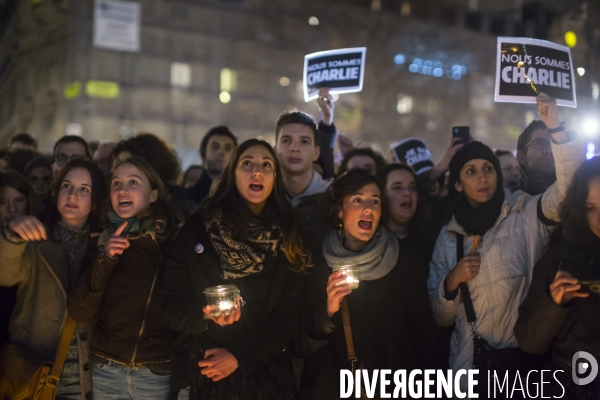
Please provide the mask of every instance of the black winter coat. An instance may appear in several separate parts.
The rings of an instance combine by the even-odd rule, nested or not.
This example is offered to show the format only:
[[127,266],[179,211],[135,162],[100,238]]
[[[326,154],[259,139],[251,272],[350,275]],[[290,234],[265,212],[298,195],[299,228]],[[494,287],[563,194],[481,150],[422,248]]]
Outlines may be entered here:
[[[426,284],[425,267],[419,256],[401,241],[397,265],[385,277],[371,281],[361,281],[359,287],[347,295],[355,350],[358,360],[358,367],[370,370],[377,369],[405,369],[409,371],[415,368],[435,368],[434,356],[437,330],[430,306]],[[350,369],[341,315],[337,313],[329,320],[326,309],[326,288],[328,277],[332,271],[328,266],[321,251],[314,251],[313,256],[314,267],[310,274],[307,306],[303,313],[301,329],[295,339],[294,350],[299,357],[306,357],[303,369],[298,399],[339,399],[340,369]]]
[[[514,332],[519,345],[524,351],[535,354],[542,354],[548,349],[552,348],[552,369],[565,371],[556,375],[565,387],[566,393],[565,398],[573,399],[586,398],[600,398],[600,379],[596,378],[593,383],[583,386],[574,385],[572,379],[572,359],[574,354],[579,351],[589,352],[600,362],[600,320],[598,310],[600,310],[600,294],[590,293],[589,298],[575,298],[562,307],[555,304],[549,292],[549,287],[559,269],[566,271],[579,280],[600,280],[600,239],[597,248],[581,248],[563,241],[547,251],[534,267],[532,282],[527,296],[519,309],[519,317],[515,326]],[[560,396],[563,390],[558,386],[556,395]],[[545,389],[543,395],[548,395]]]
[[[275,369],[289,378],[285,383],[293,392],[294,386],[290,352],[286,348],[293,337],[300,319],[303,295],[303,275],[291,272],[286,257],[281,253],[271,265],[265,265],[264,271],[239,279],[227,281],[222,279],[219,255],[214,248],[206,231],[202,217],[197,213],[186,221],[169,253],[161,300],[162,312],[168,325],[181,333],[174,345],[171,387],[173,393],[191,385],[190,364],[193,375],[200,376],[194,354],[190,355],[190,350],[196,347],[203,349],[219,347],[227,349],[238,360],[238,370],[215,385],[204,377],[202,383],[208,387],[214,387],[217,391],[231,389],[238,383],[245,385],[251,380],[256,385],[264,387],[274,386],[276,382],[270,382],[269,371]],[[240,320],[231,325],[219,326],[209,320],[204,320],[202,308],[206,305],[205,289],[212,286],[232,283],[237,285],[246,304],[243,308]],[[253,393],[233,393],[241,398],[255,398]],[[197,244],[203,244],[202,252],[197,252]]]
[[302,198],[296,208],[299,216],[302,230],[309,243],[312,250],[321,249],[324,240],[326,236],[331,230],[335,228],[335,219],[330,217],[331,202],[328,192],[322,192]]

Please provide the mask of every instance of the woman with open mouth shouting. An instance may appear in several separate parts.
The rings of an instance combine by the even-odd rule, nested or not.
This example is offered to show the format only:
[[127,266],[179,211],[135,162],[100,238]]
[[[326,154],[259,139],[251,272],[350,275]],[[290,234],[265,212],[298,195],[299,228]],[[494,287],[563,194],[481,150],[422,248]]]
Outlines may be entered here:
[[110,183],[111,210],[108,214],[108,226],[98,238],[98,249],[94,262],[83,273],[69,299],[69,313],[76,321],[88,321],[98,316],[92,342],[94,394],[94,399],[167,399],[169,395],[171,330],[165,325],[159,311],[160,288],[164,270],[164,248],[176,234],[178,219],[169,203],[163,183],[159,176],[147,162],[137,157],[122,157],[114,162]]
[[[432,368],[436,329],[427,294],[424,261],[408,246],[399,244],[398,239],[381,224],[388,214],[388,203],[383,186],[378,180],[365,170],[353,169],[341,176],[330,188],[333,199],[332,211],[341,221],[340,230],[330,232],[324,241],[322,254],[312,254],[315,265],[311,273],[307,300],[309,304],[303,314],[301,330],[296,342],[298,355],[306,357],[300,386],[299,399],[330,399],[339,398],[340,369],[397,369]],[[359,273],[358,287],[351,290],[344,274],[335,270],[341,267],[355,267]],[[345,328],[348,311],[354,351],[357,359],[353,366],[350,362],[347,345],[351,339]]]
[[[175,343],[173,366],[172,392],[180,399],[251,400],[294,399],[295,387],[290,354],[286,347],[296,331],[302,307],[303,272],[308,268],[310,259],[301,240],[298,217],[285,195],[279,163],[273,148],[264,140],[250,139],[240,145],[232,156],[215,193],[204,202],[200,211],[189,219],[179,234],[168,261],[162,296],[163,315],[168,325],[182,333]],[[244,302],[237,298],[233,308],[215,312],[203,292],[218,285],[236,285]]]
[[[90,161],[79,158],[70,161],[60,169],[51,186],[47,225],[42,224],[34,215],[19,215],[9,221],[5,221],[0,239],[0,286],[18,286],[16,306],[11,316],[9,326],[9,338],[11,343],[29,351],[48,361],[54,360],[60,343],[63,327],[72,325],[67,322],[67,294],[76,283],[79,275],[94,257],[96,240],[90,234],[99,230],[106,193],[105,179],[100,169]],[[56,388],[56,400],[92,398],[92,379],[90,365],[90,348],[91,324],[77,323]],[[17,364],[16,360],[8,360],[11,369]]]

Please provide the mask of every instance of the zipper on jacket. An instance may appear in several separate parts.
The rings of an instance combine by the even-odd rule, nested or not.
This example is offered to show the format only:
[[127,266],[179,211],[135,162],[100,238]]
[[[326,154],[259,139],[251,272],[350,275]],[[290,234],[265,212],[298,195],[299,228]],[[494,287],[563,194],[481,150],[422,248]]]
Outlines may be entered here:
[[[131,361],[131,364],[134,364],[135,358],[137,354],[137,349],[143,333],[145,325],[148,310],[153,292],[155,285],[161,266],[160,264],[156,271],[147,301],[145,309],[144,315],[137,340],[135,345]],[[161,261],[162,265],[162,253],[160,247],[157,242],[156,243],[158,248]]]

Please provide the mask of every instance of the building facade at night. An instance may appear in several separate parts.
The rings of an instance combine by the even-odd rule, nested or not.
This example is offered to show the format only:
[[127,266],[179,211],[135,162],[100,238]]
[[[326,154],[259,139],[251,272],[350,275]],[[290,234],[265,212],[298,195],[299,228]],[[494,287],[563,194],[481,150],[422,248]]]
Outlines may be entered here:
[[513,13],[475,11],[472,2],[449,1],[438,7],[439,2],[420,2],[373,0],[332,1],[270,0],[146,0],[140,2],[139,51],[119,51],[94,46],[94,2],[90,0],[66,1],[32,0],[4,0],[0,22],[0,142],[4,145],[12,134],[26,130],[38,138],[42,150],[49,151],[55,140],[66,133],[82,134],[85,139],[121,139],[139,132],[153,132],[175,147],[185,159],[196,152],[202,135],[213,125],[228,124],[242,139],[260,134],[273,143],[275,122],[282,110],[297,108],[316,115],[317,105],[304,103],[302,91],[303,55],[317,51],[349,47],[367,46],[365,81],[362,93],[341,95],[336,103],[336,123],[340,131],[357,140],[373,143],[385,153],[390,143],[413,135],[425,139],[437,160],[451,137],[450,128],[455,125],[469,125],[473,136],[495,147],[515,149],[517,136],[536,115],[535,105],[493,103],[496,35],[541,37],[565,45],[564,32],[575,31],[578,41],[572,52],[575,66],[585,68],[585,74],[577,77],[578,109],[561,108],[562,117],[577,129],[598,106],[600,71],[598,44],[588,41],[600,32],[590,31],[590,18],[584,11],[568,13],[551,19],[537,18],[550,12],[540,4],[522,8],[536,17],[515,23]]

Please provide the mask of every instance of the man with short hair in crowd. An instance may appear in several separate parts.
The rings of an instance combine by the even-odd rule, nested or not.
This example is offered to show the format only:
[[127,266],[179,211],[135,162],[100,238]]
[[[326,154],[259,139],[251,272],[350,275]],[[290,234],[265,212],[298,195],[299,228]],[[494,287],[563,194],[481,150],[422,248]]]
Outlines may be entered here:
[[[296,111],[283,113],[277,122],[276,131],[276,151],[281,168],[284,187],[289,200],[298,211],[304,231],[310,234],[312,249],[321,248],[325,235],[331,230],[326,224],[329,208],[324,202],[325,193],[333,179],[333,144],[336,131],[333,122],[333,112],[334,108],[333,99],[327,90],[321,90],[317,101],[323,117],[322,121],[318,124],[306,113]],[[319,159],[322,149],[325,154],[321,158],[325,179],[313,169],[313,163]]]
[[53,176],[56,176],[62,167],[69,161],[76,158],[84,158],[90,160],[92,158],[86,141],[82,137],[74,135],[65,135],[58,140],[54,145],[52,163],[51,167],[52,167]]
[[29,133],[22,132],[16,134],[11,137],[10,142],[10,149],[11,151],[24,149],[25,150],[37,151],[37,140],[32,137]]
[[201,142],[199,151],[202,161],[203,171],[197,183],[192,188],[177,187],[173,194],[172,200],[175,202],[186,200],[190,200],[197,204],[201,202],[209,194],[212,183],[223,171],[227,165],[234,151],[237,147],[237,136],[226,126],[218,126],[212,128],[206,133]]
[[502,182],[504,187],[512,192],[516,191],[519,187],[520,181],[520,175],[519,166],[515,157],[513,153],[507,150],[497,149],[494,153],[499,160],[502,172],[503,180]]
[[99,143],[97,148],[93,154],[93,161],[101,170],[106,177],[110,176],[111,160],[111,153],[115,146],[116,146],[116,142],[112,141],[103,141]]
[[519,188],[530,195],[537,195],[545,192],[547,188],[556,181],[556,174],[553,155],[551,145],[551,134],[547,132],[547,128],[543,121],[537,120],[533,120],[521,134],[518,139],[517,146],[517,159],[522,175]]

